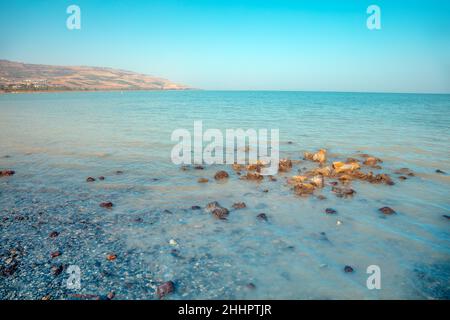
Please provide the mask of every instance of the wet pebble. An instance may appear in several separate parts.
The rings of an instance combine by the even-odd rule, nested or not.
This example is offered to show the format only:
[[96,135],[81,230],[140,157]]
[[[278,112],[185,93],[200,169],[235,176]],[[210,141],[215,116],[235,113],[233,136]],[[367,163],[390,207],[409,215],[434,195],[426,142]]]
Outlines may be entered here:
[[117,259],[117,255],[115,254],[107,254],[106,259],[109,261],[113,261]]
[[196,181],[199,183],[205,183],[209,182],[209,179],[205,178],[200,178]]

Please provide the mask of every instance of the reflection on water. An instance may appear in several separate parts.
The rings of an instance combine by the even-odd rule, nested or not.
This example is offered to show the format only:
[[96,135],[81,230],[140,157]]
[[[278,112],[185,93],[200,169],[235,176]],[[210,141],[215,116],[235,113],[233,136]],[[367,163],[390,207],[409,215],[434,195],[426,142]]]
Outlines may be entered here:
[[[442,216],[450,214],[450,176],[436,173],[436,168],[450,173],[450,95],[357,94],[278,92],[181,92],[72,93],[0,95],[0,169],[15,169],[16,176],[0,179],[0,209],[3,216],[20,213],[30,219],[20,224],[5,222],[1,237],[9,247],[20,241],[32,248],[23,256],[22,269],[30,261],[42,263],[41,246],[31,244],[47,236],[47,226],[57,222],[73,240],[83,243],[77,250],[66,237],[63,258],[68,263],[78,262],[86,271],[85,288],[90,294],[110,282],[122,298],[148,298],[158,281],[176,280],[177,290],[170,298],[285,298],[289,299],[378,298],[450,298],[450,222]],[[216,183],[212,177],[222,166],[207,167],[203,170],[182,171],[170,162],[171,134],[178,127],[192,131],[194,120],[203,120],[204,130],[208,128],[279,128],[281,156],[300,160],[304,151],[326,148],[334,158],[341,159],[363,152],[382,158],[385,172],[408,166],[417,176],[390,186],[353,182],[357,195],[351,199],[336,198],[325,188],[326,200],[294,197],[285,182],[286,174],[281,174],[276,182],[255,183],[241,180],[228,167],[231,177],[227,183]],[[203,207],[213,200],[230,209],[235,202],[245,201],[247,208],[231,211],[228,221],[217,221],[203,210],[192,210],[192,206]],[[366,268],[374,263],[382,269],[382,290],[368,290]],[[112,248],[130,258],[119,259],[114,268],[104,263],[100,253]],[[21,290],[31,296],[45,281],[22,283]],[[394,207],[398,215],[383,217],[376,210],[383,206]],[[114,202],[114,208],[106,212],[98,207],[98,203],[106,200]],[[87,176],[105,176],[105,180],[85,183]],[[267,213],[268,222],[260,222],[254,217],[261,212]],[[351,265],[356,271],[349,275],[342,271],[345,265]],[[339,214],[330,216],[324,213],[324,208],[334,208]],[[200,177],[210,178],[209,184],[196,183]],[[294,170],[309,165],[301,162]],[[98,274],[110,273],[99,281]],[[81,228],[81,220],[90,222]]]

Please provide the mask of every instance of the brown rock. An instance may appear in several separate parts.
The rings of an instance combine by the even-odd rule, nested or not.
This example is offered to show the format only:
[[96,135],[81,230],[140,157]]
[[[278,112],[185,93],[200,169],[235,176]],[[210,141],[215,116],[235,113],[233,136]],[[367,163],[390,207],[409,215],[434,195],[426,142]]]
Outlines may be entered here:
[[212,211],[213,216],[218,219],[222,220],[226,220],[229,214],[229,213],[228,209],[221,207],[222,208],[217,208],[213,210]]
[[352,196],[356,193],[353,189],[346,187],[338,187],[334,186],[336,187],[332,187],[332,192],[333,192],[339,197],[348,197]]
[[236,202],[238,203],[234,203],[232,207],[235,209],[239,209],[246,208],[246,204],[243,202]]
[[262,181],[264,178],[264,176],[257,172],[254,173],[250,172],[246,172],[248,173],[240,178],[244,180],[258,181]]
[[205,183],[209,182],[209,179],[205,178],[200,178],[196,181],[199,183]]
[[156,293],[157,295],[160,299],[169,294],[173,292],[175,288],[174,287],[174,283],[171,281],[169,281],[162,284],[157,287],[157,291]]
[[15,171],[13,170],[4,170],[0,171],[0,177],[9,176],[11,176],[15,174]]
[[113,203],[111,202],[102,202],[101,204],[100,202],[100,207],[110,209],[113,207]]
[[287,172],[291,170],[292,168],[292,161],[288,159],[280,159],[279,162],[279,171],[282,172]]
[[228,178],[229,178],[229,174],[225,171],[219,171],[215,174],[214,178],[217,180],[222,180]]
[[381,212],[386,215],[391,215],[396,213],[392,208],[388,207],[383,207],[379,209],[377,209]]
[[294,191],[297,195],[304,196],[310,195],[314,193],[315,188],[312,184],[306,183],[301,183],[294,186]]
[[326,161],[326,150],[322,149],[321,148],[318,152],[314,153],[305,152],[304,155],[304,159],[321,163],[325,163]]
[[51,271],[54,276],[58,276],[64,269],[64,267],[61,263],[60,265],[54,265],[51,267]]
[[55,238],[59,236],[59,232],[55,231],[54,231],[50,233],[49,236],[51,238]]
[[117,259],[117,255],[115,254],[107,254],[106,259],[109,261],[113,261]]
[[382,162],[381,159],[374,157],[367,157],[365,161],[363,163],[364,165],[369,166],[374,166],[378,164],[380,162]]
[[62,253],[60,251],[56,251],[51,253],[51,257],[52,259],[57,257],[61,255]]

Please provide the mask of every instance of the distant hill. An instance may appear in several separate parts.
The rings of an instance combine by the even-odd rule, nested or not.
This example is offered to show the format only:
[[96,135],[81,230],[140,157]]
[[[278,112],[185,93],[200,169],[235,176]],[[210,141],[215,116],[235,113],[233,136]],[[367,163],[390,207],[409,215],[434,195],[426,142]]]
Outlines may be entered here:
[[84,90],[88,91],[103,90],[185,90],[190,88],[186,86],[174,83],[165,79],[137,73],[133,72],[109,68],[81,66],[60,66],[33,64],[28,64],[4,60],[0,60],[0,91],[6,92],[27,91],[75,91]]

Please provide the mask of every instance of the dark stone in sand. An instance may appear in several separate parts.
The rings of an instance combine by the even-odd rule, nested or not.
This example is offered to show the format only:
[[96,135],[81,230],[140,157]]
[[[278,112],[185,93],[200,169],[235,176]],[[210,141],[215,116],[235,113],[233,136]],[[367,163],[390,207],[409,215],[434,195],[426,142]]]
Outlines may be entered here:
[[99,180],[105,180],[105,177],[103,176],[98,177]]
[[61,274],[64,269],[64,267],[61,263],[60,265],[54,265],[51,267],[51,271],[54,276],[59,276],[57,275]]
[[160,299],[169,294],[173,292],[175,288],[174,284],[172,281],[168,281],[158,286],[157,289],[156,293],[157,295]]
[[441,174],[445,174],[447,173],[439,169],[436,169],[435,172]]
[[286,142],[289,144],[293,144],[293,142],[291,141]]
[[100,202],[100,207],[110,209],[113,207],[113,203],[111,202],[102,202],[101,204]]
[[377,209],[381,212],[386,215],[391,215],[396,213],[392,208],[388,207],[383,207],[379,209]]
[[350,266],[346,265],[344,268],[345,273],[351,273],[355,270]]
[[96,181],[95,178],[91,177],[88,177],[86,180],[86,182],[92,182]]
[[11,176],[15,174],[15,171],[13,170],[4,170],[0,171],[0,177],[9,176]]
[[59,232],[55,231],[54,231],[50,233],[49,236],[51,238],[55,238],[59,236]]
[[225,171],[219,171],[215,174],[214,178],[217,180],[220,180],[225,179],[229,177],[229,174]]
[[338,212],[334,209],[330,208],[326,208],[325,212],[328,214],[335,214]]
[[241,209],[246,207],[246,204],[243,202],[239,202],[235,203],[231,206],[235,209]]
[[52,259],[57,257],[61,255],[62,253],[60,251],[56,251],[51,253],[51,257]]
[[193,210],[200,210],[201,208],[202,207],[198,206],[195,205],[190,208]]
[[268,218],[266,214],[265,213],[261,213],[257,215],[257,219],[260,221],[268,221]]

